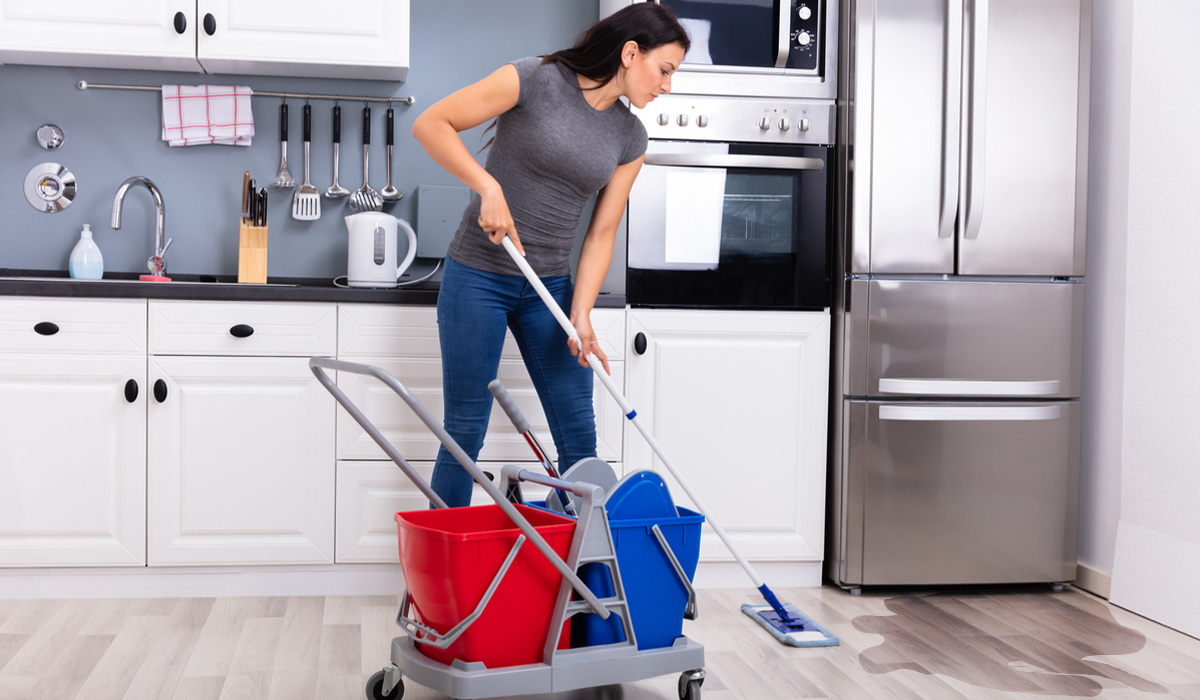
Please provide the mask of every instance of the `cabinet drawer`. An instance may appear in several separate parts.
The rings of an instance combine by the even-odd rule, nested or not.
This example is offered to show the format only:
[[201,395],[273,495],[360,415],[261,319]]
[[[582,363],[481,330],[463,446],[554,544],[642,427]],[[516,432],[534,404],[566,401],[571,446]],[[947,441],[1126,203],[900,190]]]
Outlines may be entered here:
[[144,354],[146,350],[146,301],[140,300],[46,299],[34,297],[7,297],[0,300],[0,352],[10,353],[115,355]]
[[336,305],[331,304],[316,304],[153,301],[149,307],[149,352],[153,355],[309,356],[332,356],[336,347],[337,323]]
[[[356,357],[440,357],[436,307],[412,307],[366,304],[362,305],[340,305],[338,356],[346,360]],[[591,314],[593,327],[609,360],[619,360],[623,358],[625,330],[625,313],[623,309],[594,309]],[[510,333],[506,338],[502,357],[508,359],[521,357],[516,344]]]

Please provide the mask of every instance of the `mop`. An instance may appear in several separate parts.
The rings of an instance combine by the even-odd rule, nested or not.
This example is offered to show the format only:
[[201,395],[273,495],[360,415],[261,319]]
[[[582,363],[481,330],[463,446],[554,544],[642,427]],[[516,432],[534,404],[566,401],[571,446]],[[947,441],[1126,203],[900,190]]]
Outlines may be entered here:
[[[649,430],[638,419],[637,413],[603,368],[602,364],[594,354],[588,353],[587,360],[594,373],[620,406],[623,413],[647,442],[728,549],[749,576],[768,605],[743,605],[741,609],[782,643],[794,646],[829,646],[838,644],[837,638],[797,611],[794,606],[782,604],[749,563],[736,548],[723,529],[712,517],[682,477]],[[507,235],[502,240],[503,246],[568,336],[583,351],[576,331],[565,314]]]

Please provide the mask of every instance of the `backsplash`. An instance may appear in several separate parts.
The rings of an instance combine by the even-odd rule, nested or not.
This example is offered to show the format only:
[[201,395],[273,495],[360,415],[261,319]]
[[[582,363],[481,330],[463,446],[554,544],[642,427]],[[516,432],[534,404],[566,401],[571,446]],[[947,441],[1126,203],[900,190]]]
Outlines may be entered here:
[[[509,60],[567,47],[598,15],[598,0],[492,0],[442,0],[411,3],[411,70],[405,83],[9,65],[0,66],[0,201],[0,268],[64,271],[83,224],[90,224],[108,272],[145,272],[146,259],[153,251],[155,208],[150,193],[139,186],[126,195],[120,231],[110,227],[113,198],[120,183],[132,175],[143,175],[159,186],[165,205],[168,273],[236,276],[242,175],[246,169],[270,193],[269,277],[332,278],[346,273],[348,199],[321,198],[321,219],[309,222],[291,219],[292,190],[270,188],[279,166],[279,98],[253,97],[255,132],[252,147],[206,145],[171,149],[162,140],[159,92],[75,88],[78,82],[142,85],[182,84],[247,85],[258,91],[415,97],[415,105],[395,104],[394,186],[405,195],[399,202],[385,204],[384,211],[416,224],[417,185],[460,185],[427,156],[410,135],[412,122],[423,109],[456,89],[483,77]],[[63,164],[76,176],[77,194],[71,207],[54,214],[39,213],[25,200],[25,173],[47,160]],[[352,190],[362,184],[361,102],[342,101],[340,184]],[[323,191],[332,183],[332,101],[313,100],[312,183]],[[379,191],[387,181],[384,133],[385,103],[371,103],[370,185]],[[302,100],[289,99],[289,168],[299,183],[303,176]],[[49,152],[38,145],[36,129],[47,122],[61,126],[65,136],[62,147]],[[482,126],[462,134],[472,153],[483,145]]]

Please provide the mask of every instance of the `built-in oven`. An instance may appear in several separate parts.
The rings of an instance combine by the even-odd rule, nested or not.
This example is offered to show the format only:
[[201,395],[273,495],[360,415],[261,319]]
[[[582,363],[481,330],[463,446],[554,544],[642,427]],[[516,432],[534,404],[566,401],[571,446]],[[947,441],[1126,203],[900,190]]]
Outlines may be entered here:
[[833,175],[833,108],[828,103],[740,98],[705,98],[673,95],[661,97],[639,113],[651,136],[644,164],[630,194],[627,223],[626,298],[631,306],[748,309],[825,309],[830,305]]
[[[680,69],[673,78],[673,91],[678,94],[788,97],[832,100],[836,98],[838,0],[651,0],[671,8],[689,33],[691,45]],[[600,16],[604,17],[628,5],[646,0],[600,0]]]

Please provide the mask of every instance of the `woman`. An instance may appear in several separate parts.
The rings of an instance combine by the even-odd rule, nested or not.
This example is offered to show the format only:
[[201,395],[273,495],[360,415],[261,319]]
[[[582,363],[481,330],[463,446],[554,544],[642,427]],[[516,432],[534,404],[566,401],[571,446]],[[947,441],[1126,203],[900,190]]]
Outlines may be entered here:
[[[437,309],[442,360],[446,430],[474,460],[482,445],[493,401],[486,385],[496,377],[506,327],[511,329],[545,411],[563,469],[596,452],[591,370],[587,369],[587,353],[595,353],[608,372],[607,361],[588,318],[611,261],[616,230],[648,144],[645,129],[619,98],[641,108],[670,88],[671,74],[678,68],[689,45],[687,34],[670,11],[656,3],[636,3],[591,26],[573,47],[545,56],[517,60],[431,106],[415,121],[412,133],[434,160],[475,192],[447,254]],[[443,446],[435,464],[431,487],[452,507],[469,505],[472,480]],[[500,244],[508,236],[569,316],[583,347],[571,342]],[[494,118],[496,129],[485,168],[479,165],[457,134]],[[584,239],[574,285],[570,278],[569,259],[581,214],[589,196],[600,191]]]

